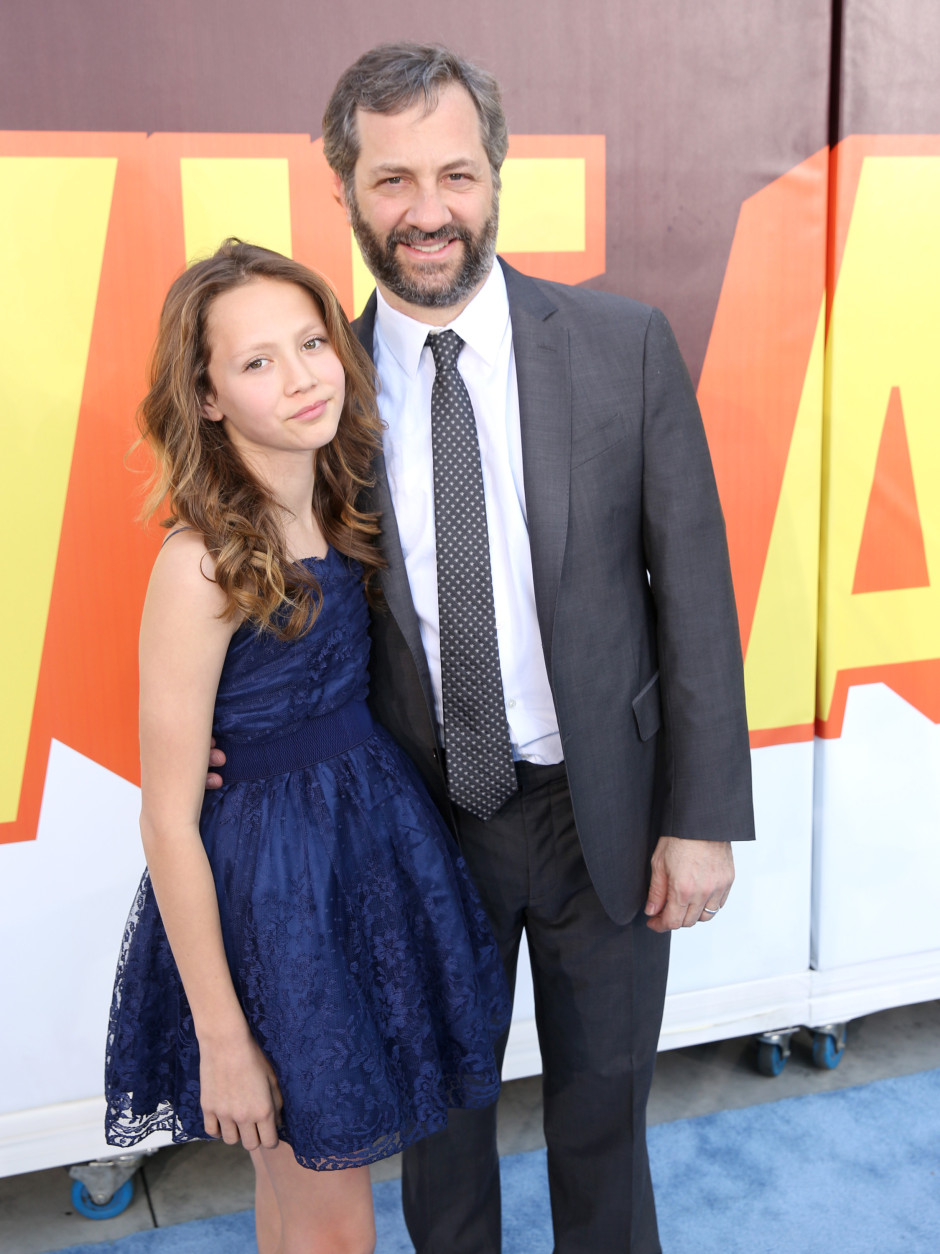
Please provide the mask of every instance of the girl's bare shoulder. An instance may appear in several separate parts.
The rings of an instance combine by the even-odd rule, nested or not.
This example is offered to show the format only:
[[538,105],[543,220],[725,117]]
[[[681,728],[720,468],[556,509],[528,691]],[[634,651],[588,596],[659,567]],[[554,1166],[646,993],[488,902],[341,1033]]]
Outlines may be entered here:
[[207,550],[204,537],[200,532],[187,528],[175,531],[166,538],[155,559],[147,595],[148,602],[156,602],[162,607],[168,608],[173,604],[177,610],[204,611],[216,616],[225,605],[225,598],[214,579],[215,559]]

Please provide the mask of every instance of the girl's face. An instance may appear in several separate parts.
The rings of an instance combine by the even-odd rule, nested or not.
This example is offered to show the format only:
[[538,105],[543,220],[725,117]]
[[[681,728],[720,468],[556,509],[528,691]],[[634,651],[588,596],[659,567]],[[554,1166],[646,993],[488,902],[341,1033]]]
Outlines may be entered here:
[[222,422],[235,448],[249,456],[259,453],[268,461],[271,454],[309,453],[331,442],[337,430],[345,394],[344,368],[329,342],[321,309],[308,291],[291,282],[259,276],[216,297],[208,309],[206,324],[209,353],[208,372],[212,393],[204,403],[204,414],[212,420]]

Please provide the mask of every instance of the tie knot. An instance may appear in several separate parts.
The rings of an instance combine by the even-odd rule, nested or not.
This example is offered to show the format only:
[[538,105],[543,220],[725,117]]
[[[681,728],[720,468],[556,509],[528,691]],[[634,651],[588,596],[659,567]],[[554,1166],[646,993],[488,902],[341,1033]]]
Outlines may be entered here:
[[426,343],[431,349],[434,358],[436,370],[449,369],[453,367],[464,344],[461,337],[451,330],[445,330],[437,333],[429,333]]

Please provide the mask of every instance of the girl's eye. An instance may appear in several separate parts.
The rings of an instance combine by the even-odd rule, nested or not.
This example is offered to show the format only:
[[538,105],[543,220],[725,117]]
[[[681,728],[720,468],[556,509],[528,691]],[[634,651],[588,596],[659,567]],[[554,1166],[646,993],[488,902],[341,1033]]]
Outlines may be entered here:
[[245,370],[248,371],[254,371],[262,368],[266,361],[266,359],[259,357],[252,360],[246,363]]
[[315,349],[328,342],[325,336],[311,336],[302,346],[306,349]]

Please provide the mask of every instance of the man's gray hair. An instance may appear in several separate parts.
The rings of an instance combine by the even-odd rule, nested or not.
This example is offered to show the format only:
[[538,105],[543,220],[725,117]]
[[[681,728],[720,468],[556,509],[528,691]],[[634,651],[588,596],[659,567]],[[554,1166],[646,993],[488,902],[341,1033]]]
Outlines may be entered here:
[[387,115],[403,112],[422,99],[427,113],[436,108],[441,89],[451,84],[461,85],[470,95],[479,116],[481,140],[487,155],[496,188],[500,186],[499,171],[507,152],[508,132],[497,81],[490,73],[461,58],[443,46],[402,42],[379,45],[364,54],[341,75],[327,106],[322,125],[324,151],[327,161],[347,189],[351,189],[359,148],[356,109]]

